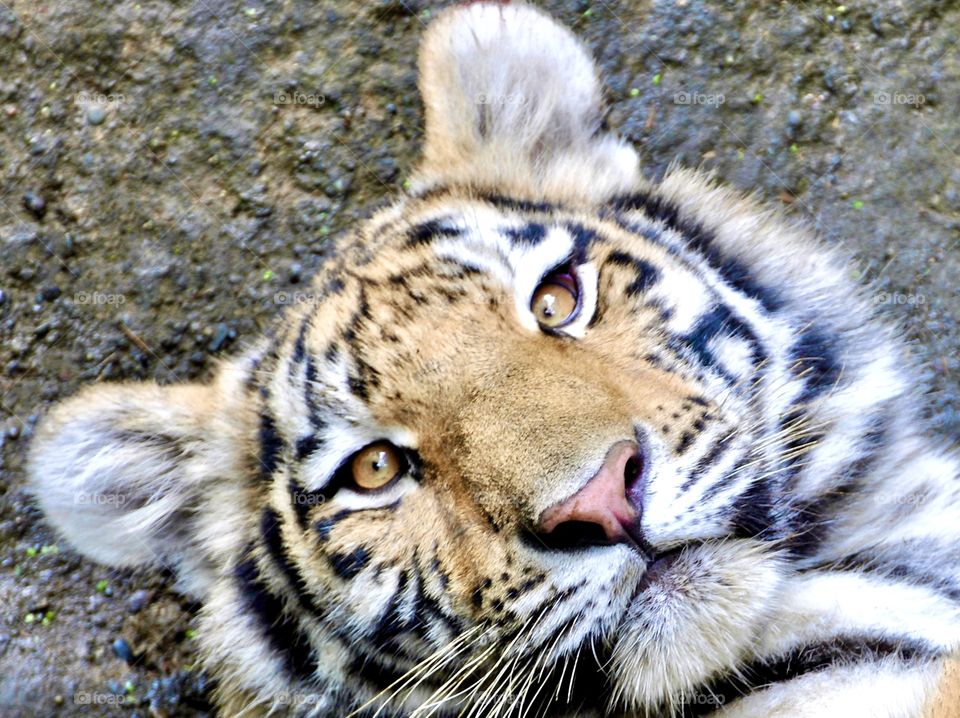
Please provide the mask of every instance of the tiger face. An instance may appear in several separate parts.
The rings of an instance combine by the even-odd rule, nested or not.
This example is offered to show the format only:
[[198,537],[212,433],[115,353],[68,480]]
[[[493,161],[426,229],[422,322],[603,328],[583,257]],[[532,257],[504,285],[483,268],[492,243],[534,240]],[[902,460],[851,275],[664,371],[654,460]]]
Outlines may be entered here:
[[[425,36],[419,64],[427,119],[424,158],[411,193],[343,238],[306,297],[279,321],[271,335],[223,367],[209,386],[120,385],[91,388],[58,408],[42,427],[30,461],[35,492],[47,515],[76,546],[97,560],[117,565],[174,565],[183,587],[203,600],[201,637],[225,716],[258,710],[296,715],[476,715],[665,713],[683,709],[686,695],[713,689],[751,663],[795,646],[787,639],[832,623],[797,606],[809,572],[844,542],[826,540],[843,525],[849,553],[872,541],[884,508],[877,503],[842,507],[836,497],[859,488],[876,465],[898,457],[890,439],[912,414],[885,330],[874,327],[834,256],[807,236],[694,173],[675,172],[657,187],[640,178],[636,154],[604,126],[596,69],[575,37],[529,6],[477,3],[442,14]],[[952,623],[924,649],[935,656],[960,635]],[[123,502],[77,500],[121,493]]]
[[[517,655],[550,667],[592,640],[615,651],[614,631],[626,637],[635,617],[654,618],[646,602],[678,602],[669,613],[693,604],[706,615],[723,614],[707,605],[770,592],[776,584],[776,552],[764,553],[736,512],[736,490],[705,501],[693,487],[718,469],[733,477],[755,448],[757,415],[745,400],[760,350],[747,323],[737,324],[715,289],[698,281],[695,269],[663,247],[664,228],[655,223],[628,232],[615,221],[551,208],[512,208],[495,198],[444,192],[406,208],[399,224],[392,217],[371,228],[318,278],[326,292],[319,304],[290,322],[281,359],[261,370],[265,389],[261,431],[280,447],[262,479],[274,485],[275,502],[263,510],[263,528],[283,564],[284,547],[294,542],[307,550],[289,566],[327,613],[333,612],[369,658],[393,666],[400,657],[426,658],[472,628],[485,640],[516,640]],[[711,344],[735,350],[738,361],[705,372],[698,362]],[[649,580],[655,566],[665,577],[679,571],[689,585],[681,593]],[[684,629],[692,640],[707,627],[693,615]],[[739,535],[741,540],[699,549],[694,545]],[[747,622],[765,615],[761,604]]]

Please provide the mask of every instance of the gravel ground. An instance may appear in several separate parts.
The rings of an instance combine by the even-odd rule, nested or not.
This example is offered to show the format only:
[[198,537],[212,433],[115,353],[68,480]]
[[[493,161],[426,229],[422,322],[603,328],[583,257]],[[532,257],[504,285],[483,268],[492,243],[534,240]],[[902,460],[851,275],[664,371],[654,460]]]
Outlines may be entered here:
[[[415,1],[183,1],[0,0],[0,626],[0,715],[76,715],[203,716],[209,712],[205,677],[195,668],[191,605],[168,590],[165,576],[114,571],[82,561],[45,526],[23,491],[23,461],[34,423],[51,403],[90,381],[151,378],[166,382],[208,378],[217,358],[252,340],[323,258],[329,241],[403,186],[422,133],[413,57],[418,36],[440,4]],[[584,37],[599,57],[609,84],[613,123],[641,148],[647,174],[658,178],[672,161],[713,170],[725,181],[782,206],[860,257],[850,272],[876,284],[876,298],[913,341],[929,387],[932,422],[948,441],[960,435],[958,349],[960,250],[960,6],[924,0],[847,5],[792,3],[627,3],[559,1],[542,3]]]

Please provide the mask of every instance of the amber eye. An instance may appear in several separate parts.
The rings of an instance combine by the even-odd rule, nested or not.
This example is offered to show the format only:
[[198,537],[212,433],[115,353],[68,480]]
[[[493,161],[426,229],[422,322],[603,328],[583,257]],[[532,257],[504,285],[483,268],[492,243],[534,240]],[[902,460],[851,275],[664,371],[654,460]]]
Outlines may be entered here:
[[402,452],[392,444],[384,441],[371,444],[357,452],[351,460],[351,472],[353,481],[357,487],[366,490],[377,490],[387,485],[400,476],[406,470],[406,460]]
[[578,284],[576,279],[569,271],[556,271],[546,276],[534,292],[531,302],[531,310],[541,326],[547,328],[559,328],[573,321],[577,316],[580,305],[580,300]]

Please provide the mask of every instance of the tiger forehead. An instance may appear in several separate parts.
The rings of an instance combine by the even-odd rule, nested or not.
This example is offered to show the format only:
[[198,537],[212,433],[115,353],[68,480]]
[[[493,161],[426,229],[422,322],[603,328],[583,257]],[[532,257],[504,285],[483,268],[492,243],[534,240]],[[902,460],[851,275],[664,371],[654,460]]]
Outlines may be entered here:
[[627,229],[603,216],[603,209],[565,210],[555,206],[513,202],[500,206],[488,200],[469,199],[432,201],[389,209],[375,217],[338,247],[336,260],[323,267],[309,296],[314,300],[291,324],[295,328],[287,334],[289,345],[299,341],[315,355],[331,357],[344,348],[383,346],[384,352],[410,341],[437,343],[428,333],[450,328],[464,334],[480,317],[496,323],[510,318],[506,300],[521,277],[530,282],[566,261],[583,262],[628,246],[632,256],[660,266],[674,263],[666,251],[649,240],[659,232],[654,223]]
[[467,196],[415,201],[373,217],[349,243],[350,267],[367,280],[385,280],[399,267],[408,267],[412,264],[453,256],[467,263],[469,259],[498,258],[506,268],[512,260],[532,251],[557,234],[565,236],[571,247],[583,248],[619,229],[617,224],[603,217],[605,211],[592,208],[579,209],[543,203],[525,202],[494,197],[476,198]]

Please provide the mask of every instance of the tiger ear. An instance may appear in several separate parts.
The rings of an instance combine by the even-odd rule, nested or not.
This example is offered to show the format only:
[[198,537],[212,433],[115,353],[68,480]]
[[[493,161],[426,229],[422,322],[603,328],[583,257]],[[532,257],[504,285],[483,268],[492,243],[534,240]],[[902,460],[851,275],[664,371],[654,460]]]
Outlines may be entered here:
[[638,156],[635,151],[606,128],[598,70],[581,42],[569,30],[529,5],[480,2],[446,10],[427,28],[419,55],[420,89],[425,106],[426,139],[415,188],[421,191],[438,184],[454,184],[522,196],[534,193],[540,198],[573,201],[599,200],[632,188],[640,181]]
[[28,465],[29,487],[50,523],[79,551],[97,562],[120,567],[150,566],[175,568],[182,589],[201,596],[208,579],[192,524],[204,486],[210,479],[211,466],[222,470],[228,463],[227,457],[216,457],[215,387],[195,385],[163,387],[150,383],[90,386],[55,408],[44,420],[31,447]]

